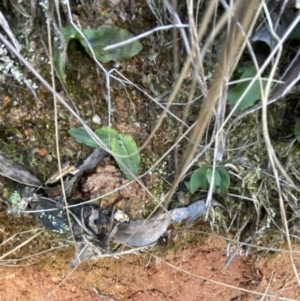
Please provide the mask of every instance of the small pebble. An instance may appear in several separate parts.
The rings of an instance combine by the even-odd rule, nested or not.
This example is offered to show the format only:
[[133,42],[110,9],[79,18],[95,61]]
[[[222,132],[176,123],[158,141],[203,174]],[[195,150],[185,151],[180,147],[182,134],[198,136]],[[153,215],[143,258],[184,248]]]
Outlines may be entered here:
[[99,115],[95,114],[92,119],[92,121],[96,124],[100,125],[101,123],[101,119]]
[[189,195],[186,194],[182,191],[178,193],[178,201],[183,205],[189,205],[190,203],[190,199]]
[[110,1],[114,6],[119,5],[121,0],[110,0]]
[[128,223],[130,219],[128,215],[122,211],[121,210],[117,210],[114,214],[114,219],[119,222],[124,222]]
[[53,158],[49,153],[48,155],[46,155],[47,162],[52,162]]

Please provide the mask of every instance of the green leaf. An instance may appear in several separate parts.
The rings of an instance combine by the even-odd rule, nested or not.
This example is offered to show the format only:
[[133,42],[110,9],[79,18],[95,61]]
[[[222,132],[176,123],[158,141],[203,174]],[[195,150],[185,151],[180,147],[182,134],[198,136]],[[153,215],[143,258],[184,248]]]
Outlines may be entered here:
[[99,137],[109,148],[111,144],[111,140],[117,137],[118,133],[117,130],[114,129],[110,127],[103,127],[101,128],[96,130],[95,132],[98,137]]
[[220,174],[217,168],[215,170],[214,183],[214,187],[215,189],[219,189],[222,185],[222,179]]
[[[133,180],[134,178],[132,174],[136,175],[138,172],[140,161],[140,155],[138,151],[138,147],[132,137],[127,135],[119,134],[111,140],[111,149],[114,157],[120,168],[125,175],[129,180]],[[126,170],[125,165],[131,173]]]
[[300,118],[298,119],[297,119],[294,130],[295,135],[298,142],[300,142]]
[[[217,169],[215,169],[214,180],[213,187],[213,191],[215,191],[220,188],[222,184],[222,180],[220,175]],[[206,172],[206,177],[209,184],[210,186],[212,179],[212,175],[213,171],[212,168],[208,168]]]
[[86,145],[91,146],[95,148],[102,148],[98,143],[98,142],[93,139],[87,131],[86,129],[82,127],[77,127],[79,128],[72,128],[68,131],[70,135],[74,137],[79,143],[82,143]]
[[[228,97],[228,102],[232,108],[233,108],[249,85],[251,81],[251,79],[255,76],[257,72],[255,67],[248,67],[242,75],[240,79],[243,79],[250,78],[250,80],[244,81],[240,83],[239,83],[234,87],[230,89],[229,88]],[[259,80],[256,80],[251,87],[242,100],[237,108],[237,112],[241,112],[250,107],[254,105],[256,101],[260,99],[261,95]]]
[[295,40],[300,40],[300,23],[298,23],[293,30],[288,38],[288,39]]
[[190,179],[189,185],[189,189],[191,193],[194,193],[200,188],[204,190],[207,190],[209,186],[209,184],[206,177],[206,173],[209,168],[207,167],[202,167],[200,168],[195,170],[192,175]]
[[212,169],[211,168],[207,168],[206,173],[206,178],[209,186],[211,184],[212,176]]
[[[132,137],[127,135],[119,134],[116,130],[109,127],[104,127],[95,131],[96,134],[104,144],[111,149],[114,158],[125,175],[129,180],[133,180],[134,178],[131,174],[137,175],[140,163],[140,155],[138,151],[138,147]],[[83,126],[78,128],[71,128],[69,131],[70,135],[74,137],[78,142],[96,148],[102,148],[89,134]]]
[[70,25],[61,28],[61,32],[64,38],[67,45],[68,45],[69,41],[72,39],[76,38],[77,30],[77,29],[70,24]]
[[65,82],[66,78],[65,70],[66,56],[66,52],[63,48],[63,50],[59,49],[64,46],[59,46],[59,45],[58,41],[54,41],[53,44],[53,64],[57,77],[63,82]]
[[53,42],[53,64],[57,75],[59,79],[64,83],[66,79],[65,68],[67,54],[67,50],[68,44],[71,39],[75,38],[76,30],[72,25],[69,25],[69,26],[61,28],[61,31],[63,39],[56,37]]
[[[106,51],[102,50],[107,46],[124,41],[133,37],[133,35],[125,29],[108,25],[103,25],[96,29],[86,29],[82,32],[86,38],[86,39],[71,25],[61,28],[61,31],[64,41],[58,38],[55,38],[53,44],[53,63],[57,75],[64,83],[66,78],[65,67],[68,45],[71,39],[77,39],[82,45],[90,56],[93,57],[90,48],[91,46],[97,59],[102,62],[116,61],[120,61],[124,59],[128,59],[138,54],[143,48],[141,43],[137,41],[121,46],[111,50]],[[88,44],[86,41],[87,38]]]
[[[103,48],[116,43],[121,42],[133,37],[133,35],[125,29],[117,27],[113,27],[109,25],[103,25],[96,29],[87,29],[83,31],[83,32],[95,54],[96,58],[102,62],[119,61],[130,58],[138,54],[142,49],[142,45],[139,41],[135,41],[129,44],[124,45],[111,50],[104,51]],[[76,37],[81,43],[85,48],[91,57],[92,55],[89,46],[79,33],[77,33]]]
[[190,181],[184,181],[184,183],[186,187],[189,191],[191,191],[190,186]]
[[228,190],[230,186],[230,178],[228,173],[226,169],[227,168],[221,167],[217,167],[217,170],[221,177],[222,181],[222,186],[223,186]]
[[[223,197],[226,197],[228,189],[230,185],[230,178],[227,171],[224,167],[217,167],[215,171],[214,181],[213,186],[213,191]],[[208,183],[210,184],[212,180],[212,168],[208,168],[206,172],[206,175]]]
[[229,175],[227,171],[224,167],[217,167],[216,171],[217,170],[220,176],[221,180],[221,185],[219,189],[217,187],[216,192],[224,198],[226,197],[228,190],[230,186],[230,179]]

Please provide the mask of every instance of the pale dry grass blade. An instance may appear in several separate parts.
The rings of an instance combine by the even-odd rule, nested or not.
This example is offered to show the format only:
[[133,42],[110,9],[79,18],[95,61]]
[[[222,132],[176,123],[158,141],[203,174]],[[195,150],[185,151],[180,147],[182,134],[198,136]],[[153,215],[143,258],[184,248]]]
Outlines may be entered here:
[[109,45],[103,48],[104,51],[115,49],[122,46],[127,45],[135,41],[141,40],[141,39],[160,31],[174,29],[178,28],[178,29],[182,28],[186,28],[190,27],[186,24],[173,24],[169,25],[159,26],[155,28],[141,34],[133,37],[124,41]]
[[[56,153],[57,157],[58,169],[61,176],[62,173],[62,166],[60,152],[60,145],[59,141],[60,137],[58,122],[58,112],[57,99],[54,93],[51,95],[53,96],[54,114],[55,135]],[[56,91],[55,73],[53,59],[53,54],[52,39],[50,22],[49,18],[47,24],[48,41],[49,55],[51,59],[50,62],[51,77],[52,87],[52,91]],[[62,192],[63,202],[66,208],[68,206],[66,192],[63,177],[60,177],[60,183],[62,188]],[[66,210],[66,213],[70,231],[72,239],[75,245],[75,236],[73,232],[70,214],[69,210]],[[55,6],[58,17],[59,23],[59,27],[61,27],[61,21],[60,14],[57,1],[55,1]],[[79,257],[78,256],[77,250],[75,247],[75,256]]]
[[[270,76],[270,80],[267,82],[266,89],[265,93],[262,93],[262,120],[263,134],[269,158],[271,164],[277,187],[282,221],[285,231],[287,241],[290,252],[290,259],[293,270],[299,286],[300,286],[300,281],[297,270],[292,253],[292,246],[290,238],[289,228],[288,226],[286,214],[285,207],[282,195],[281,185],[280,183],[279,174],[276,168],[280,169],[281,173],[286,174],[276,155],[270,138],[268,126],[268,100],[267,96],[268,96],[271,89],[272,79],[274,77],[275,71],[279,63],[281,56],[282,49],[280,48],[277,55],[273,66],[271,72]],[[267,13],[266,5],[264,3],[264,7]]]
[[[170,195],[174,192],[181,178],[186,172],[187,167],[191,162],[210,120],[215,111],[215,107],[221,96],[225,85],[226,85],[233,71],[233,67],[235,66],[250,35],[261,7],[260,1],[252,1],[251,3],[241,2],[235,7],[235,17],[222,51],[217,69],[214,75],[214,80],[210,89],[209,89],[207,97],[200,111],[188,144],[184,152],[174,181],[172,184]],[[169,201],[169,198],[166,199],[166,205]]]
[[21,47],[18,41],[15,36],[12,32],[7,21],[1,11],[0,12],[0,24],[8,36],[9,36],[17,51],[20,51]]
[[43,232],[43,230],[41,230],[35,234],[25,241],[21,243],[13,249],[7,252],[0,257],[0,260],[2,260],[11,254],[17,251],[24,246],[29,243],[33,240]]

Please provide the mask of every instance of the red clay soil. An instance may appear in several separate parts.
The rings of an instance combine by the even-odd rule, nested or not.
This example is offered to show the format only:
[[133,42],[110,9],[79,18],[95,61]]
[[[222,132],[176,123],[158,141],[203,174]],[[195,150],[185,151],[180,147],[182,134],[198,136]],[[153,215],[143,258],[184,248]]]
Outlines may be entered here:
[[[220,238],[209,238],[202,246],[185,248],[179,251],[169,251],[159,258],[152,254],[152,250],[143,255],[131,255],[120,258],[110,258],[86,261],[74,270],[68,263],[72,256],[73,249],[59,250],[55,252],[50,252],[34,265],[19,267],[1,267],[0,278],[0,301],[62,300],[77,300],[92,301],[109,300],[154,301],[183,300],[187,301],[206,300],[231,300],[276,300],[281,297],[285,300],[300,300],[300,289],[295,278],[291,265],[288,253],[281,253],[267,257],[263,256],[236,256],[228,267],[224,268],[226,258],[225,253],[226,243]],[[294,256],[295,269],[300,270],[300,258],[299,253]],[[263,298],[264,293],[268,294]]]

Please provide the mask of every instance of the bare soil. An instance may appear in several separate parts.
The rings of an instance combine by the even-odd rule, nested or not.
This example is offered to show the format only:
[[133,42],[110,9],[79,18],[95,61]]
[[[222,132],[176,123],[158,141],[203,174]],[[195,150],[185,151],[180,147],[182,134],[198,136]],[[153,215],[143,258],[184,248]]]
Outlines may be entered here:
[[[140,300],[187,300],[262,300],[265,293],[269,295],[263,300],[278,300],[278,296],[299,301],[300,295],[300,290],[291,266],[288,253],[281,252],[271,256],[236,256],[229,266],[225,268],[225,257],[226,242],[221,238],[210,238],[203,241],[202,245],[195,247],[185,247],[178,251],[170,250],[164,255],[158,257],[152,254],[152,249],[142,255],[131,255],[120,258],[107,258],[99,260],[90,260],[83,263],[74,270],[68,263],[74,253],[72,248],[50,252],[45,255],[34,265],[12,267],[2,266],[0,275],[0,301],[24,300],[28,301],[35,300]],[[296,269],[300,268],[300,257],[298,253],[294,257]]]

